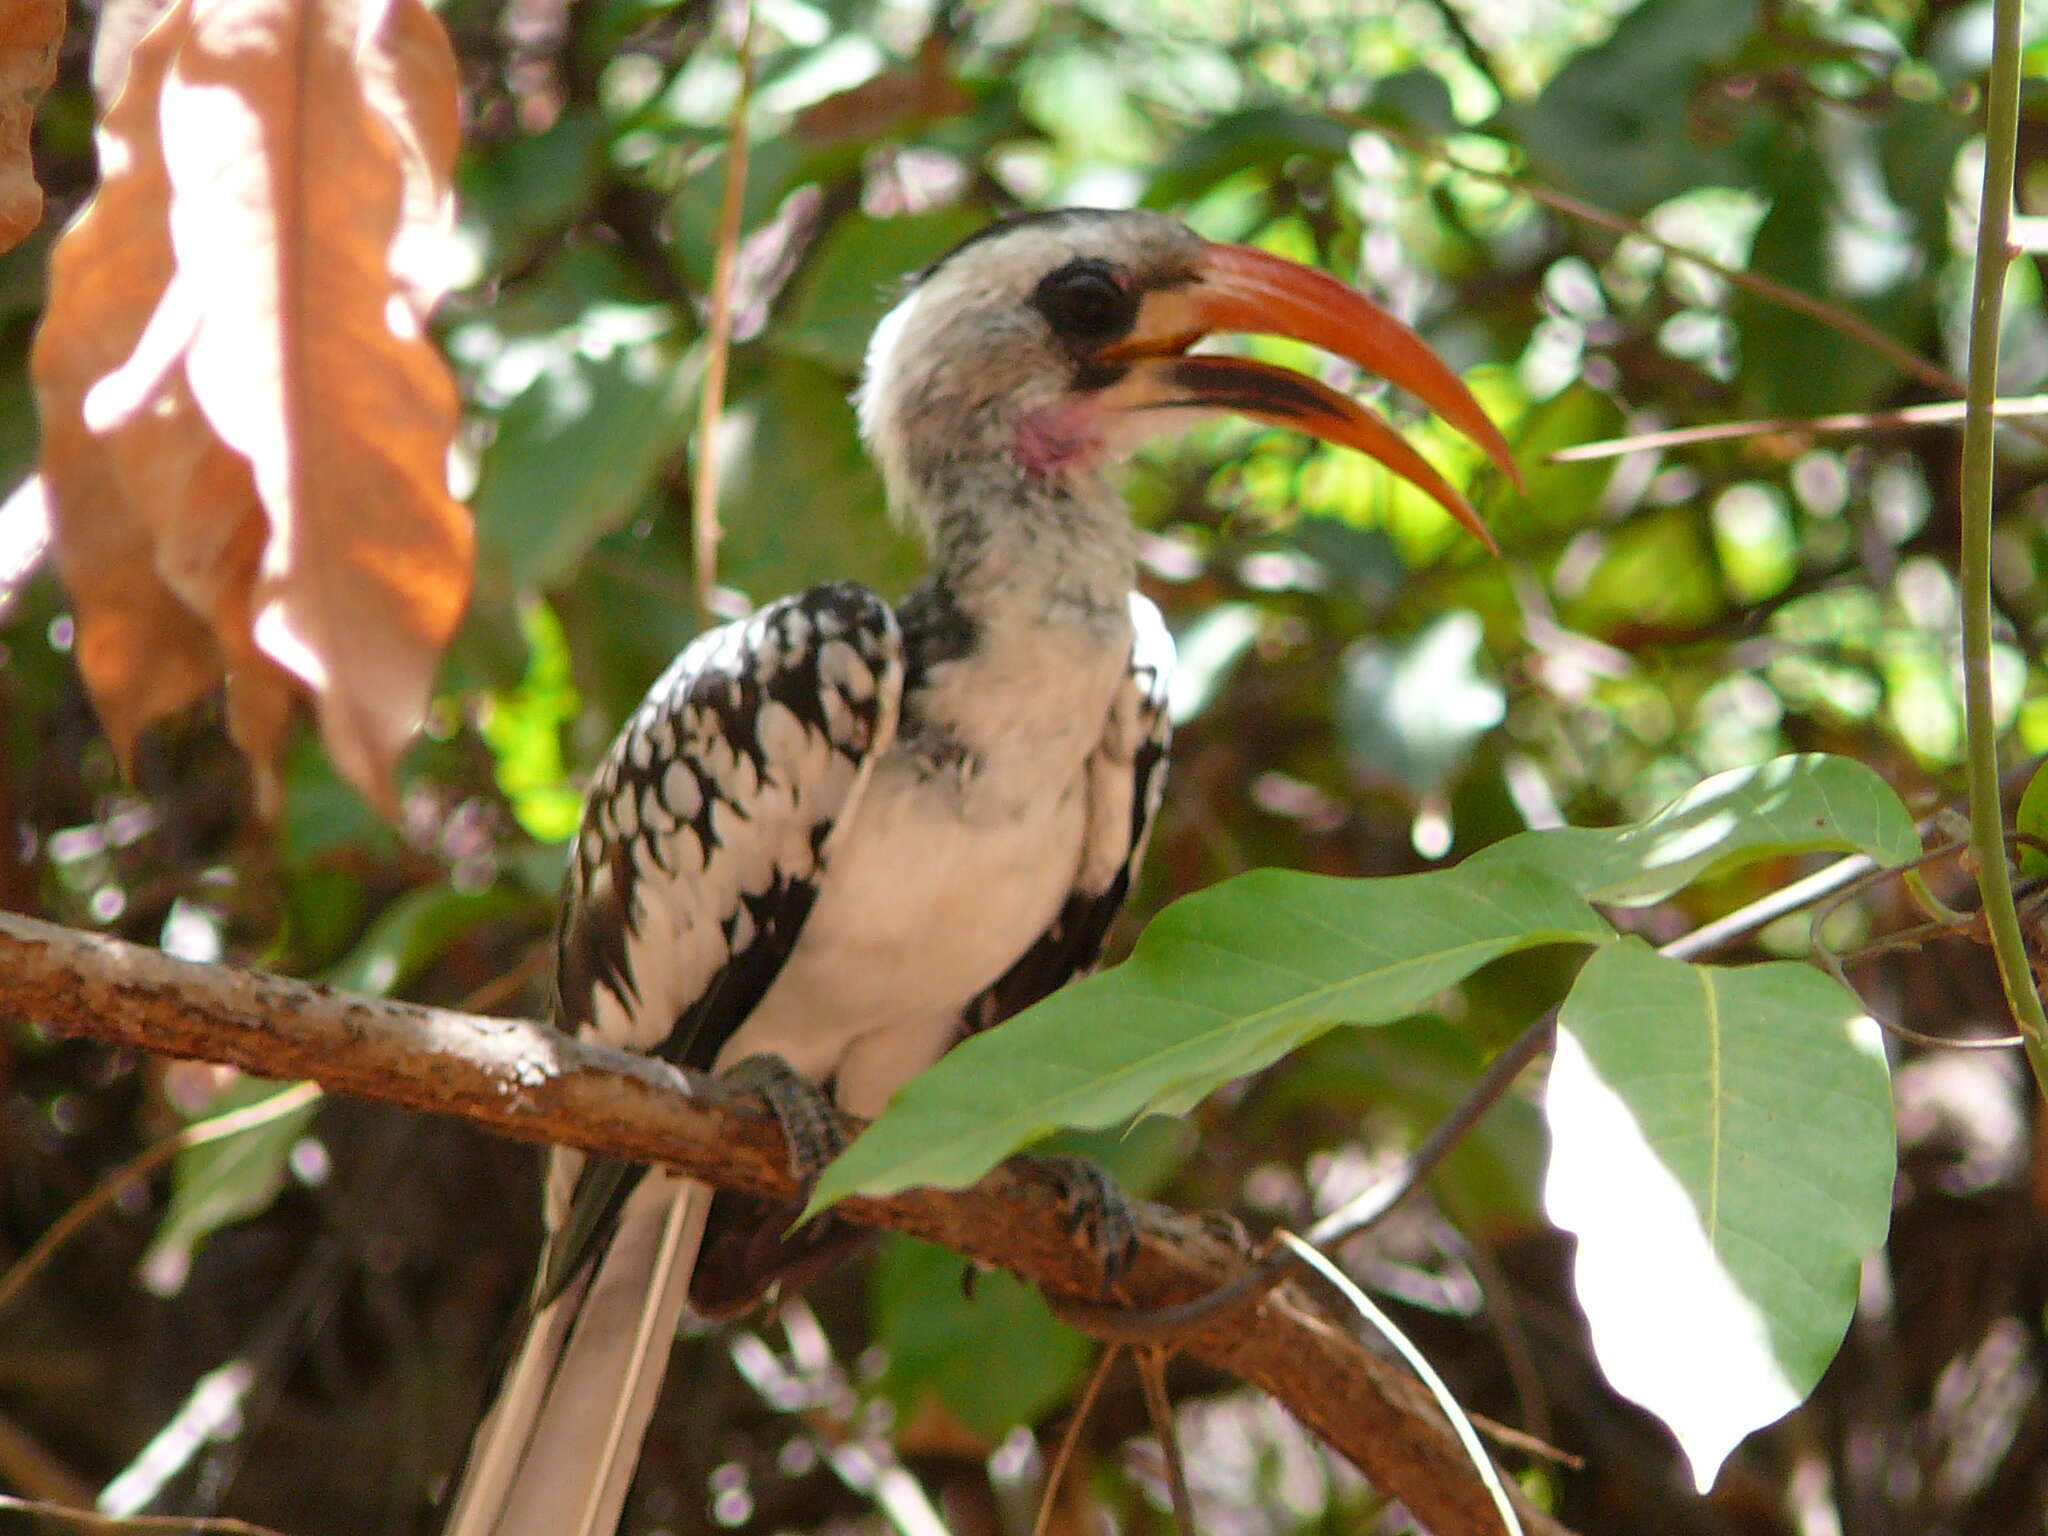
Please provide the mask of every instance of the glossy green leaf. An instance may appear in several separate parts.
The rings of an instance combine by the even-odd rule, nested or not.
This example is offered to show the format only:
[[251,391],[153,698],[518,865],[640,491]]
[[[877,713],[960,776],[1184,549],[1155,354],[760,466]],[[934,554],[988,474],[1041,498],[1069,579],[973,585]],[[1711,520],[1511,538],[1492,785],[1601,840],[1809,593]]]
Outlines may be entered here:
[[875,1340],[888,1354],[881,1387],[907,1414],[929,1390],[970,1428],[994,1440],[1013,1427],[1030,1424],[1065,1398],[1091,1354],[1088,1340],[1059,1322],[1038,1292],[1000,1271],[977,1275],[971,1300],[963,1289],[961,1257],[944,1249],[891,1235],[870,1273],[868,1295]]
[[1521,833],[1474,854],[1467,864],[1516,863],[1544,868],[1587,899],[1609,905],[1636,906],[1655,904],[1703,877],[1761,859],[1815,851],[1863,852],[1885,867],[1906,863],[1922,851],[1912,816],[1881,775],[1853,758],[1803,753],[1712,776],[1645,821],[1612,828],[1559,828]]
[[913,1185],[962,1186],[1001,1160],[1058,1128],[1116,1126],[1146,1113],[1181,1115],[1216,1088],[1267,1065],[1338,1023],[1386,1023],[1420,1010],[1441,990],[1502,955],[1541,944],[1603,942],[1608,926],[1555,878],[1525,865],[1499,863],[1389,879],[1347,880],[1276,870],[1255,871],[1178,902],[1152,921],[1126,964],[1067,987],[997,1030],[970,1039],[899,1092],[888,1111],[824,1174],[811,1207],[817,1210],[850,1193],[884,1193]]
[[1544,1195],[1551,1220],[1578,1238],[1573,1277],[1601,1366],[1615,1388],[1658,1414],[1675,1432],[1703,1491],[1737,1442],[1805,1400],[1838,1348],[1856,1304],[1860,1264],[1887,1234],[1895,1168],[1890,1082],[1880,1034],[1853,995],[1819,971],[1793,962],[1725,969],[1666,960],[1635,938],[1600,950],[1587,964],[1563,1009],[1545,1106],[1553,1146]]

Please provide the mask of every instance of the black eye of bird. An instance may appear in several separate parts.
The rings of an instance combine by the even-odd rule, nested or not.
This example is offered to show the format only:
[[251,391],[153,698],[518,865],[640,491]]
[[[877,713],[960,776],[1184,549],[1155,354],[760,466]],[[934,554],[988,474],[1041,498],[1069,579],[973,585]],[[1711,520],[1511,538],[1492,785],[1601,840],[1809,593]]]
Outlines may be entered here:
[[1043,314],[1055,333],[1064,340],[1098,347],[1126,336],[1135,324],[1140,301],[1114,267],[1101,260],[1081,259],[1065,265],[1041,280],[1033,293],[1032,304]]

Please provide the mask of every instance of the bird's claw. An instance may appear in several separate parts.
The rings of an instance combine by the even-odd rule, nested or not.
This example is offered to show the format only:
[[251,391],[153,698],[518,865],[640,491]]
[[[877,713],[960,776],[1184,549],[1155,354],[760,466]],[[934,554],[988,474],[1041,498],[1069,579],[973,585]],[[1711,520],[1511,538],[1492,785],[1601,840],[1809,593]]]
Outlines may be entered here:
[[1033,1161],[1058,1184],[1067,1210],[1069,1231],[1078,1237],[1085,1234],[1102,1272],[1098,1294],[1105,1299],[1129,1268],[1139,1251],[1139,1232],[1134,1209],[1128,1196],[1100,1167],[1085,1158],[1063,1155],[1041,1155]]
[[758,1054],[743,1059],[719,1074],[722,1082],[760,1097],[778,1124],[787,1144],[789,1171],[806,1193],[825,1167],[849,1144],[835,1111],[823,1090],[799,1073],[778,1055]]

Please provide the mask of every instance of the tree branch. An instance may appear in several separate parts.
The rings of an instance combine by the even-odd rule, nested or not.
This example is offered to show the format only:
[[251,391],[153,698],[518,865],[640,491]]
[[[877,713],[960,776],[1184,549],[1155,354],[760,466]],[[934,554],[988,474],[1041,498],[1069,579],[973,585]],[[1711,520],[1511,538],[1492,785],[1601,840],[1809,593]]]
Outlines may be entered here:
[[[757,1104],[707,1078],[530,1024],[359,996],[271,975],[179,961],[159,951],[0,913],[0,1012],[55,1030],[160,1053],[226,1063],[267,1078],[310,1078],[333,1090],[461,1118],[501,1135],[662,1165],[718,1185],[784,1200],[795,1194],[779,1132]],[[1440,1536],[1495,1536],[1500,1521],[1450,1429],[1418,1381],[1372,1353],[1298,1288],[1286,1284],[1199,1324],[1176,1342],[1190,1353],[1268,1392]],[[1072,1237],[1057,1185],[1023,1160],[1000,1169],[967,1192],[916,1190],[886,1199],[851,1199],[837,1209],[853,1222],[905,1232],[1015,1275],[1054,1298],[1093,1300],[1094,1261]],[[1251,1266],[1250,1258],[1206,1224],[1155,1206],[1140,1205],[1141,1251],[1120,1286],[1121,1301],[1145,1310],[1180,1304],[1226,1283]],[[1555,1521],[1524,1507],[1526,1529],[1541,1536],[1569,1536]]]

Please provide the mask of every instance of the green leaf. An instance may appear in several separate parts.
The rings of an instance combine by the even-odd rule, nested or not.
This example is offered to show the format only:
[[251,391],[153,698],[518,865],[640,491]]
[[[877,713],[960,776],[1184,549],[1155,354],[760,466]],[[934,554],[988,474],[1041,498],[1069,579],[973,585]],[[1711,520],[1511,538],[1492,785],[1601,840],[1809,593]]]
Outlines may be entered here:
[[1856,1304],[1860,1263],[1886,1235],[1896,1165],[1890,1087],[1882,1041],[1854,995],[1812,967],[1786,962],[1731,969],[1668,961],[1634,938],[1595,954],[1563,1007],[1545,1104],[1553,1146],[1544,1197],[1552,1221],[1578,1237],[1574,1279],[1599,1361],[1613,1387],[1661,1416],[1674,1430],[1703,1492],[1741,1438],[1802,1402],[1836,1352]]
[[1353,131],[1341,123],[1322,116],[1260,106],[1225,117],[1187,135],[1154,173],[1143,199],[1144,206],[1172,211],[1195,199],[1231,175],[1253,168],[1266,169],[1298,157],[1327,166],[1348,161]]
[[1545,180],[1565,186],[1622,213],[1641,214],[1669,197],[1704,184],[1743,185],[1751,180],[1745,146],[1766,129],[1759,113],[1721,144],[1704,144],[1690,113],[1697,83],[1712,67],[1730,59],[1750,35],[1757,8],[1753,0],[1646,0],[1623,17],[1608,40],[1578,55],[1552,78],[1535,103],[1509,107],[1503,115]]
[[581,794],[564,767],[562,733],[576,715],[581,703],[572,680],[568,645],[559,617],[547,604],[534,599],[522,613],[522,627],[530,649],[526,675],[516,687],[491,693],[480,730],[492,753],[497,781],[523,828],[539,842],[563,842],[575,832],[581,812]]
[[1438,992],[1503,954],[1550,943],[1600,943],[1612,934],[1604,921],[1551,875],[1507,861],[1480,870],[1469,863],[1456,869],[1391,879],[1349,880],[1277,870],[1254,871],[1173,904],[1149,926],[1126,964],[1063,989],[997,1030],[970,1039],[900,1091],[888,1111],[826,1170],[811,1204],[814,1212],[852,1193],[881,1194],[916,1185],[956,1187],[971,1183],[1005,1157],[1059,1128],[1116,1126],[1147,1113],[1181,1114],[1225,1083],[1259,1070],[1338,1023],[1386,1023],[1423,1009]]
[[2040,848],[2024,842],[2018,846],[2018,860],[2021,873],[2032,876],[2048,874],[2048,764],[2043,764],[2030,779],[2016,810],[2015,829],[2018,833],[2043,841]]
[[1028,1425],[1067,1396],[1091,1353],[1087,1340],[1056,1320],[1040,1294],[1001,1271],[978,1275],[971,1301],[963,1292],[961,1258],[943,1249],[892,1235],[878,1257],[869,1279],[869,1303],[875,1337],[888,1354],[881,1387],[907,1416],[925,1391],[935,1391],[944,1405],[972,1429],[994,1440],[1017,1425]]
[[[146,1286],[158,1295],[174,1294],[183,1287],[195,1249],[213,1232],[266,1211],[284,1187],[289,1156],[321,1106],[317,1099],[270,1122],[181,1152],[173,1164],[173,1194],[164,1218],[142,1260],[141,1271]],[[241,1077],[207,1108],[209,1116],[246,1108],[290,1090],[296,1085]]]
[[772,334],[771,340],[851,376],[860,368],[871,331],[901,293],[904,277],[939,257],[987,222],[984,215],[960,207],[934,213],[885,219],[856,215],[840,220],[809,263],[799,289],[781,306],[785,319]]
[[386,997],[399,991],[454,943],[484,922],[533,912],[533,898],[508,884],[468,893],[442,884],[408,891],[382,910],[356,948],[322,980],[345,990]]
[[525,591],[567,580],[598,538],[624,523],[687,439],[700,362],[696,350],[680,354],[668,336],[673,317],[661,306],[597,304],[552,336],[508,344],[507,355],[532,353],[533,378],[511,398],[498,418],[496,435],[483,458],[474,504],[480,535],[502,557],[514,583]]
[[722,451],[720,579],[761,602],[826,579],[856,580],[885,593],[900,592],[922,567],[916,543],[888,521],[881,481],[859,442],[844,380],[823,366],[794,355],[782,355],[735,390],[722,427]]
[[1474,854],[1467,866],[1501,861],[1544,868],[1589,901],[1626,906],[1652,905],[1704,877],[1765,858],[1815,851],[1862,851],[1887,868],[1908,862],[1922,851],[1913,819],[1894,791],[1874,770],[1855,760],[1821,753],[1782,757],[1708,778],[1644,822],[1611,828],[1561,828],[1521,833]]

